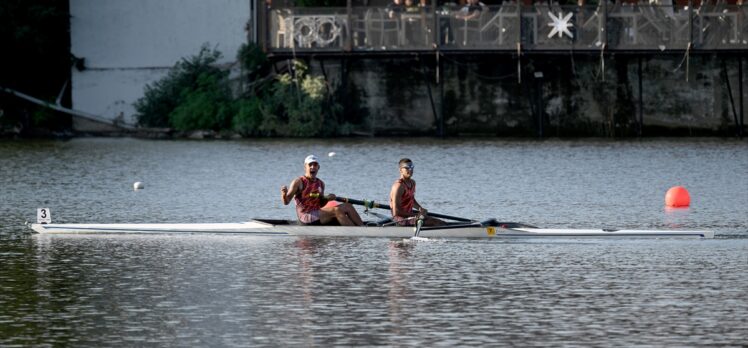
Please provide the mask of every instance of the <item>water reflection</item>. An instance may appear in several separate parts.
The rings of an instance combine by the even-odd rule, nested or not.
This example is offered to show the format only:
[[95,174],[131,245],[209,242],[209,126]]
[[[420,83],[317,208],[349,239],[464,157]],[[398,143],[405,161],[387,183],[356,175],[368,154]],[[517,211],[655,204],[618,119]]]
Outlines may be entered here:
[[408,306],[409,291],[408,268],[405,264],[411,255],[411,250],[415,245],[395,241],[391,241],[387,244],[388,250],[388,305],[388,309],[389,321],[393,329],[393,335],[401,336],[405,335],[404,329],[406,325],[405,313],[403,313],[402,306]]
[[748,304],[745,269],[746,240],[676,241],[663,240],[478,242],[474,241],[404,244],[385,239],[154,235],[150,236],[35,236],[12,245],[18,250],[31,247],[28,258],[0,249],[0,278],[4,285],[0,290],[0,322],[0,345],[66,344],[76,342],[125,344],[214,345],[242,346],[247,345],[488,345],[498,343],[534,346],[553,341],[562,345],[631,344],[732,344],[742,341]]
[[690,208],[686,207],[678,207],[680,208],[669,207],[665,206],[664,209],[664,225],[668,228],[676,229],[680,229],[687,228],[688,223],[689,219]]

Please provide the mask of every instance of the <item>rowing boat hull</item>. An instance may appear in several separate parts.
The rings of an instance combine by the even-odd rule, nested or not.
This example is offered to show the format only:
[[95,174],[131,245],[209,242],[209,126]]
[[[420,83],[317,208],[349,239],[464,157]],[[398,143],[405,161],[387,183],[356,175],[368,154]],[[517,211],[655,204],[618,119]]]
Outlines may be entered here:
[[[237,234],[260,235],[342,237],[367,237],[404,238],[413,237],[414,227],[378,226],[355,227],[341,226],[312,226],[289,223],[278,224],[255,220],[239,223],[161,224],[31,224],[32,231],[43,234],[186,234],[193,233],[216,234]],[[451,226],[447,228],[423,228],[419,236],[429,238],[511,238],[558,237],[586,238],[714,238],[714,231],[670,230],[613,230],[591,229],[550,229],[525,227],[509,228],[498,226]]]

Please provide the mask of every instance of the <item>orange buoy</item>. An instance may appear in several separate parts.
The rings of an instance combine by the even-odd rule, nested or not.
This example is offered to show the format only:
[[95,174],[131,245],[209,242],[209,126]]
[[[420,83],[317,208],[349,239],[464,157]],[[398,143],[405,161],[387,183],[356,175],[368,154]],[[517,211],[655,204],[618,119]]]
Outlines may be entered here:
[[690,204],[690,195],[688,191],[684,187],[680,186],[671,187],[667,192],[665,199],[665,203],[667,207],[688,207]]

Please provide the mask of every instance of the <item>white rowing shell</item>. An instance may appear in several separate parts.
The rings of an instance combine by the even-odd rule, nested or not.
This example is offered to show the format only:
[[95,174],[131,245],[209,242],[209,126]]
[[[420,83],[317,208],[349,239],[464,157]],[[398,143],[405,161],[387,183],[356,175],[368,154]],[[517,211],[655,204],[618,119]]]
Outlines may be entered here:
[[[292,224],[276,224],[255,220],[241,223],[126,224],[29,224],[36,233],[125,233],[129,234],[168,233],[186,233],[276,235],[343,237],[367,237],[408,238],[413,236],[414,227],[376,226],[355,227],[345,226],[313,226]],[[422,229],[419,236],[426,238],[506,238],[563,237],[582,238],[586,237],[641,238],[650,237],[661,238],[714,238],[714,231],[678,230],[629,230],[573,229],[516,228],[470,226],[460,227],[454,226],[449,228],[440,228]]]

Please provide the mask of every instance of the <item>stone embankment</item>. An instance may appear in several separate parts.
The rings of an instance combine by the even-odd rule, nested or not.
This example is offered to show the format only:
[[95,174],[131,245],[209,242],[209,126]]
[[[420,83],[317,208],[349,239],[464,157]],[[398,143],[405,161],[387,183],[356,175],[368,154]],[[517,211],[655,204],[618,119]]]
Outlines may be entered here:
[[738,69],[737,57],[718,57],[711,55],[685,57],[680,55],[637,56],[617,55],[601,61],[599,57],[568,54],[524,57],[520,60],[510,56],[477,56],[457,55],[441,57],[441,69],[436,69],[437,64],[433,58],[370,59],[334,65],[335,60],[323,62],[327,76],[341,76],[335,72],[349,71],[346,81],[344,100],[349,101],[346,109],[364,114],[356,116],[365,121],[360,130],[374,134],[436,134],[442,126],[445,135],[548,136],[619,136],[696,135],[735,136],[742,117],[742,102],[747,96],[739,94],[742,81]]

